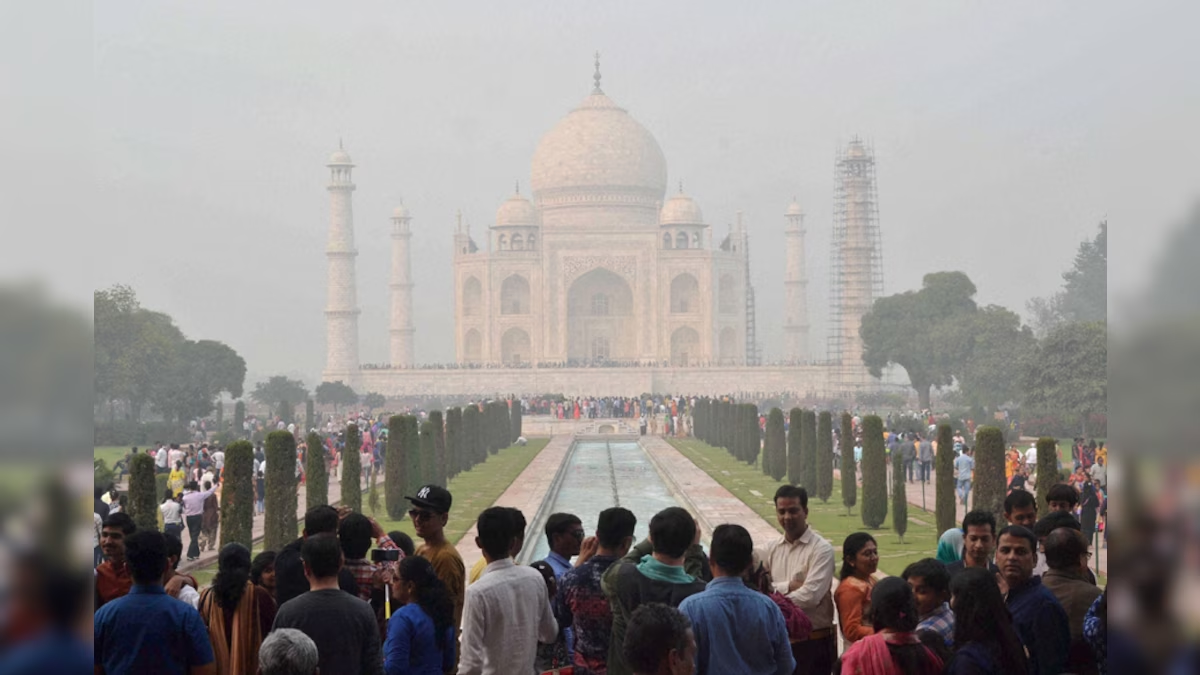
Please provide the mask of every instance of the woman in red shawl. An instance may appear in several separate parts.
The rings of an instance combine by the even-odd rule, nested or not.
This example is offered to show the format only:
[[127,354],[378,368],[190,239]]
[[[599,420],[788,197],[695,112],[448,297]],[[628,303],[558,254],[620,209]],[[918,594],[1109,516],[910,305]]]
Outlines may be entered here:
[[844,675],[940,675],[944,665],[941,659],[921,643],[915,632],[919,621],[914,596],[907,582],[899,577],[887,577],[876,584],[870,596],[875,633],[857,641],[843,654],[838,672]]

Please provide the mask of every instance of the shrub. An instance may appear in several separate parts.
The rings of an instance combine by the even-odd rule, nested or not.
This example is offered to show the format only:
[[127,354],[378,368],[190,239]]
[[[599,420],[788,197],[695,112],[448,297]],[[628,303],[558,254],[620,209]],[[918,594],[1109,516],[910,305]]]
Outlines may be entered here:
[[264,550],[279,550],[297,537],[297,489],[295,471],[297,455],[294,436],[286,431],[273,431],[267,436],[265,452],[266,458],[264,536],[263,542]]
[[833,482],[833,455],[832,416],[830,412],[824,411],[819,414],[817,429],[817,464],[816,468],[817,476],[816,485],[817,495],[823,503],[827,503],[832,494]]
[[252,531],[254,511],[255,489],[253,471],[253,447],[248,441],[243,440],[232,443],[225,450],[225,459],[222,481],[220,511],[220,546],[235,542],[251,548],[253,540]]
[[[516,443],[517,439],[521,437],[523,433],[523,413],[520,401],[516,399],[512,399],[511,412],[511,429],[509,445]],[[445,475],[443,470],[439,475]]]
[[367,496],[368,507],[372,515],[377,517],[380,505],[379,500],[379,495],[377,487],[377,468],[372,464],[368,482],[369,486]]
[[164,491],[158,491],[154,459],[146,453],[140,453],[131,459],[128,496],[129,511],[138,529],[158,530],[158,502]]
[[937,446],[935,458],[935,509],[936,527],[939,538],[945,531],[957,527],[954,463],[955,455],[953,448],[953,430],[950,424],[940,424],[937,428]]
[[802,454],[802,472],[801,476],[803,485],[811,496],[817,496],[818,492],[817,485],[817,447],[816,424],[816,413],[812,410],[804,410],[802,418],[802,432],[801,436]]
[[457,446],[458,472],[468,472],[476,463],[477,455],[477,447],[479,436],[480,415],[477,406],[471,404],[464,408],[462,414],[462,433]]
[[405,415],[394,415],[388,419],[388,439],[384,461],[384,475],[385,504],[389,520],[403,520],[407,506],[404,496],[407,483],[404,443],[407,422]]
[[788,482],[792,485],[799,485],[802,480],[802,443],[803,411],[798,408],[792,408],[789,413],[787,436],[787,468]]
[[246,438],[244,427],[246,412],[246,406],[243,401],[239,400],[235,403],[235,408],[232,432],[239,438]]
[[404,426],[404,440],[405,474],[406,482],[405,487],[407,495],[415,495],[424,482],[419,434],[419,419],[413,415],[406,415]]
[[290,425],[294,423],[295,414],[293,405],[288,400],[283,400],[279,402],[278,411],[278,415],[285,425]]
[[[345,444],[342,452],[341,497],[342,505],[348,507],[354,512],[361,513],[362,509],[362,496],[361,477],[362,471],[360,451],[361,447],[361,438],[356,424],[349,424],[345,432]],[[270,467],[270,459],[267,466]]]
[[1060,482],[1057,478],[1059,474],[1058,449],[1056,438],[1043,437],[1038,439],[1036,446],[1036,455],[1037,459],[1036,466],[1037,473],[1036,492],[1036,499],[1039,516],[1045,516],[1048,512],[1048,505],[1046,499],[1050,489],[1055,484]]
[[462,426],[463,420],[461,408],[455,407],[446,411],[445,430],[445,439],[447,475],[448,481],[460,472],[461,445],[463,434]]
[[854,454],[853,418],[849,412],[842,412],[840,419],[840,438],[842,493],[843,503],[847,508],[847,514],[851,513],[857,501],[857,469]]
[[306,480],[306,510],[321,505],[329,504],[328,493],[329,476],[327,472],[325,447],[319,434],[315,432],[309,432],[306,438],[305,470]]
[[420,454],[422,458],[422,485],[435,483],[433,472],[435,448],[433,425],[428,419],[420,424]]
[[897,534],[902,545],[907,527],[907,500],[905,475],[902,462],[899,457],[893,457],[892,468],[892,513],[893,529]]
[[861,512],[864,525],[867,529],[879,529],[887,517],[888,503],[887,469],[882,420],[877,415],[870,415],[863,418],[862,423],[863,449],[862,456],[863,500]]
[[1005,446],[1002,431],[998,428],[991,425],[978,428],[976,434],[974,481],[973,485],[974,497],[973,508],[994,513],[999,523],[1003,521],[1003,504],[1006,494],[1005,467]]
[[757,461],[761,446],[761,439],[760,428],[758,424],[758,417],[757,406],[752,403],[742,404],[742,433],[741,458],[745,463],[753,465]]
[[[431,482],[442,487],[447,487],[448,475],[446,457],[446,444],[444,430],[443,416],[441,411],[435,410],[429,413],[429,421],[432,427],[434,448],[433,453],[433,473]],[[515,423],[519,429],[520,423],[520,417],[518,411]],[[519,411],[520,406],[518,404],[513,407]]]
[[763,472],[777,481],[782,480],[786,473],[786,440],[785,423],[783,412],[778,408],[772,408],[768,415],[766,427],[766,435],[763,452]]
[[115,472],[107,466],[105,460],[94,457],[94,486],[99,489],[106,490],[115,483]]

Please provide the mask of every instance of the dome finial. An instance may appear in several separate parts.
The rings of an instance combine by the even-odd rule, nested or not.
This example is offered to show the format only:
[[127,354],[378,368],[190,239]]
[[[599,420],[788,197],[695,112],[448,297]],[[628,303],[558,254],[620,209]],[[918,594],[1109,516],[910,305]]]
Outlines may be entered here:
[[344,150],[344,148],[342,139],[339,135],[339,150],[345,151]]
[[684,194],[683,180],[679,180],[679,194]]
[[594,65],[595,65],[594,80],[594,94],[601,94],[603,93],[600,86],[601,79],[600,66],[600,55],[599,51],[596,51]]
[[520,196],[519,180],[515,180],[515,194]]

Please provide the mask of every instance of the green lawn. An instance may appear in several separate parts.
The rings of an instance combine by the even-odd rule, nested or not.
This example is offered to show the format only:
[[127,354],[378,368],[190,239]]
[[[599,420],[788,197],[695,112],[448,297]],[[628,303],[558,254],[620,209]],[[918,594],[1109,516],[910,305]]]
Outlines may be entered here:
[[[910,504],[907,530],[902,544],[893,529],[889,502],[889,516],[880,530],[867,530],[862,523],[859,507],[855,506],[850,517],[842,503],[840,481],[835,481],[833,494],[827,504],[813,497],[809,499],[809,522],[816,531],[833,542],[835,550],[840,550],[841,543],[847,535],[859,531],[869,531],[878,542],[880,554],[880,569],[888,574],[899,575],[907,565],[920,559],[934,556],[936,552],[937,534],[932,511],[927,513]],[[697,465],[778,529],[772,499],[774,492],[781,483],[762,473],[761,468],[737,461],[724,448],[715,448],[697,440],[669,440],[672,444]],[[858,496],[861,501],[861,485]]]
[[124,455],[130,451],[130,447],[122,446],[102,446],[94,448],[94,459],[104,459],[110,470],[116,462],[125,456]]

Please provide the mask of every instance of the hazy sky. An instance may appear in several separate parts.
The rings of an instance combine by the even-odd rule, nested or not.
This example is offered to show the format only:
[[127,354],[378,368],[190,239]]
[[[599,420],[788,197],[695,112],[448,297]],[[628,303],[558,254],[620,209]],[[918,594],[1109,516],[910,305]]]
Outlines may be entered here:
[[[35,273],[72,296],[120,282],[134,286],[146,306],[171,313],[189,337],[225,340],[247,359],[251,380],[282,371],[315,383],[324,362],[325,242],[328,227],[327,158],[341,137],[356,163],[354,202],[362,361],[387,361],[389,214],[402,198],[412,214],[417,361],[452,361],[451,237],[456,209],[461,209],[479,241],[516,179],[525,187],[537,140],[591,91],[592,51],[601,51],[604,91],[654,133],[667,158],[670,186],[682,180],[719,238],[740,209],[748,225],[761,340],[767,357],[780,354],[784,210],[794,195],[806,208],[814,355],[823,357],[834,155],[838,144],[858,134],[875,144],[887,294],[916,287],[925,272],[961,268],[977,283],[980,301],[1023,311],[1026,299],[1056,290],[1078,244],[1107,216],[1112,225],[1111,292],[1139,282],[1165,229],[1184,214],[1200,174],[1200,59],[1193,43],[1198,5],[1184,2],[576,2],[152,2],[95,3],[91,23],[65,20],[58,31],[14,31],[11,26],[54,21],[49,9],[10,6],[1,11],[8,90],[87,104],[51,114],[28,104],[0,114],[23,131],[0,138],[7,155],[31,153],[35,137],[50,141],[31,163],[5,162],[0,177],[38,179],[0,203],[10,221],[37,225],[7,229],[21,251],[62,249],[57,270],[36,254],[11,257],[8,274]],[[92,38],[89,68],[78,92],[55,79],[59,61],[79,55],[78,35]],[[91,153],[54,130],[66,118],[85,121]],[[90,172],[94,190],[65,191],[51,176]],[[32,48],[35,73],[11,65]]]

